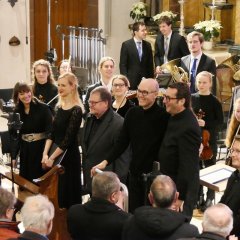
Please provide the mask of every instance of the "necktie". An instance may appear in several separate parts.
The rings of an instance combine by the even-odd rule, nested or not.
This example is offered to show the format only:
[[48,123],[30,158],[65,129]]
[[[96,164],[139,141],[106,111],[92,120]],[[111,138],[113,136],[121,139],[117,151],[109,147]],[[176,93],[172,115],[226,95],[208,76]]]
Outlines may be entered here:
[[141,42],[137,42],[137,48],[140,61],[141,61],[142,55],[142,51]]
[[191,84],[190,89],[191,93],[195,93],[196,92],[195,85],[196,72],[196,68],[197,58],[194,58],[193,64],[191,70],[191,80],[190,78]]
[[164,40],[164,63],[168,62],[168,47],[169,49],[168,42],[168,37],[165,37]]

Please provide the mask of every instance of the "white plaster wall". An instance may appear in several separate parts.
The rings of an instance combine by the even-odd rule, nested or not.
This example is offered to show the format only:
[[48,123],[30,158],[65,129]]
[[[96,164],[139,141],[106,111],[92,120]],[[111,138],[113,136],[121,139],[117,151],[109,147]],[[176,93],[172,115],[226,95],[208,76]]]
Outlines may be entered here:
[[[9,88],[13,88],[13,87],[17,81],[23,81],[30,82],[30,54],[29,19],[29,0],[26,0],[26,10],[25,7],[25,0],[18,0],[13,8],[11,6],[8,0],[0,0],[0,89]],[[9,43],[10,37],[16,36],[21,42],[19,46],[10,46]],[[28,44],[26,44],[26,33],[28,36]],[[27,16],[27,34],[26,32],[26,15]]]
[[[99,28],[103,30],[103,35],[109,32],[106,30],[108,21],[110,21],[110,31],[107,37],[106,51],[106,55],[113,57],[116,62],[116,73],[119,73],[119,63],[120,51],[122,42],[131,38],[132,37],[131,32],[128,28],[128,25],[134,22],[129,16],[131,7],[132,7],[133,3],[139,2],[136,0],[98,0],[99,8]],[[110,8],[110,13],[108,17],[108,11]]]

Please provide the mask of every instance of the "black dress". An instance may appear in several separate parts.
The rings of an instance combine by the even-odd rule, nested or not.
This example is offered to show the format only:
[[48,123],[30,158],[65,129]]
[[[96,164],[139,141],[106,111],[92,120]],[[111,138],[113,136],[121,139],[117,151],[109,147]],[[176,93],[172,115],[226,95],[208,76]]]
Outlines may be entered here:
[[[35,84],[34,95],[36,97],[41,101],[47,104],[50,101],[58,94],[58,91],[57,86],[48,82],[44,84],[40,84],[36,82]],[[50,106],[52,110],[54,110],[57,102],[58,101],[57,98],[53,100],[49,105]]]
[[20,175],[27,179],[31,181],[33,179],[40,177],[44,174],[44,170],[42,168],[41,159],[42,161],[42,156],[45,144],[45,139],[40,140],[38,141],[28,142],[21,139],[21,134],[40,133],[44,133],[42,132],[50,133],[52,126],[52,115],[50,110],[48,106],[38,101],[34,101],[36,102],[31,102],[30,106],[30,110],[28,114],[25,113],[22,104],[16,110],[16,112],[20,113],[20,119],[23,123],[20,133],[20,135],[17,140],[13,142],[12,147],[12,159],[16,159],[19,150],[20,148]]
[[[135,106],[133,102],[132,101],[127,99],[126,103],[121,107],[118,109],[117,113],[124,118],[125,118],[125,116],[128,110],[133,107]],[[112,106],[113,110],[116,111],[117,109]]]
[[65,170],[64,174],[60,175],[59,179],[58,196],[59,206],[62,208],[68,208],[74,204],[81,203],[81,159],[78,145],[77,136],[81,124],[82,118],[82,111],[79,105],[74,107],[68,110],[63,110],[62,108],[58,108],[56,114],[53,124],[53,130],[51,135],[51,139],[64,151],[67,150],[65,155],[61,164]]

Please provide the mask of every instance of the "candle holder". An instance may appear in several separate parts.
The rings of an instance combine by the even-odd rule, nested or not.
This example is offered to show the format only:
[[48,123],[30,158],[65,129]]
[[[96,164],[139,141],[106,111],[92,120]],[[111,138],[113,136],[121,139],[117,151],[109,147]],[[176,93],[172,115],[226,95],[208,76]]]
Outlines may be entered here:
[[183,36],[185,36],[184,21],[184,6],[185,0],[179,0],[178,2],[180,5],[180,23],[179,34]]
[[211,20],[215,20],[215,13],[217,6],[214,4],[210,5],[209,7],[211,10]]

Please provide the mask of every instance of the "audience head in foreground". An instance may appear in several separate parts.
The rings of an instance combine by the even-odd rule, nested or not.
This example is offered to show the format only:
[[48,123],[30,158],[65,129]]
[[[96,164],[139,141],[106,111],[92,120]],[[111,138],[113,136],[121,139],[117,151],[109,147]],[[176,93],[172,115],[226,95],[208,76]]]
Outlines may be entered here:
[[194,226],[189,223],[189,218],[179,212],[175,211],[175,205],[178,199],[178,193],[175,184],[171,178],[165,175],[158,175],[154,180],[151,186],[149,195],[149,199],[152,206],[144,206],[136,209],[134,215],[125,223],[123,231],[123,239],[136,239],[141,240],[159,239],[172,240],[177,239],[183,237],[194,237],[198,235],[198,229]]
[[1,187],[0,188],[0,239],[3,240],[16,237],[19,235],[17,226],[18,222],[16,222],[12,221],[12,219],[14,212],[15,209],[14,206],[16,202],[16,198],[15,198],[14,194],[5,189]]
[[52,223],[54,216],[54,208],[53,204],[49,201],[47,197],[39,194],[39,195],[28,197],[25,202],[21,210],[22,221],[24,226],[25,230],[21,236],[22,238],[30,236],[34,237],[35,236],[37,237],[38,235],[45,236],[49,235],[52,229]]
[[68,230],[73,240],[74,239],[118,239],[120,240],[123,226],[125,222],[128,218],[129,214],[125,212],[116,205],[119,199],[121,194],[120,187],[120,181],[115,173],[106,171],[106,172],[96,174],[93,178],[92,183],[92,197],[90,201],[82,205],[80,204],[74,205],[69,209],[67,218]]

